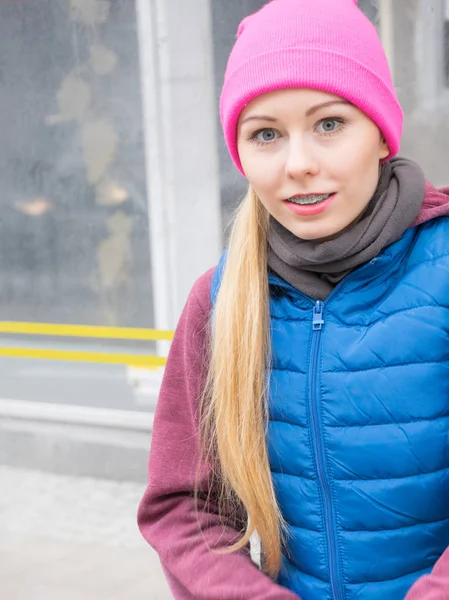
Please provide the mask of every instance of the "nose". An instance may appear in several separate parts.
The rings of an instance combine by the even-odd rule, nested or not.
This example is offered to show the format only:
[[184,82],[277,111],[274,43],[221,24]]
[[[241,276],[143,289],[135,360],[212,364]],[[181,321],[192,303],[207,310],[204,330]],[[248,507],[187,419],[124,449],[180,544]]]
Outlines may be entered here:
[[319,171],[318,157],[311,141],[298,136],[290,138],[286,157],[285,168],[286,174],[289,178],[296,179],[301,179],[309,175],[316,175]]

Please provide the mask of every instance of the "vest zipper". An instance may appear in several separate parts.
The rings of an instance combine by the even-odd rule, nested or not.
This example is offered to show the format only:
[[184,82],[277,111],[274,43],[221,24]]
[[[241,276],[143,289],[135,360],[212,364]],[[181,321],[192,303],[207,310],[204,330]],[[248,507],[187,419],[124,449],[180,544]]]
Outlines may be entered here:
[[337,537],[331,493],[323,443],[321,422],[319,406],[318,381],[318,361],[322,329],[324,325],[324,318],[323,313],[324,305],[322,301],[317,301],[313,307],[312,340],[309,380],[309,396],[310,410],[313,432],[313,443],[315,451],[319,483],[323,493],[326,523],[325,527],[329,552],[330,572],[330,581],[334,600],[342,600],[344,596],[341,589],[341,583],[339,579]]

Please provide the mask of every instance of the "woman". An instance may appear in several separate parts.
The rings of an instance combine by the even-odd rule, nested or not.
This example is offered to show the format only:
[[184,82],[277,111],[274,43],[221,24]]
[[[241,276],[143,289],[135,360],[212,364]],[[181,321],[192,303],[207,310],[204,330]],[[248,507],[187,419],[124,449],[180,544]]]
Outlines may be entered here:
[[[449,597],[449,287],[449,196],[427,184],[419,167],[410,160],[395,158],[400,144],[403,116],[376,31],[352,0],[275,0],[242,22],[228,63],[221,100],[221,117],[227,146],[236,165],[249,181],[249,191],[235,219],[228,249],[217,266],[196,281],[178,326],[168,361],[154,424],[149,484],[138,512],[141,532],[159,554],[176,599],[350,600],[407,599],[442,600]],[[260,570],[251,560],[247,546],[254,531],[260,538],[263,556]]]

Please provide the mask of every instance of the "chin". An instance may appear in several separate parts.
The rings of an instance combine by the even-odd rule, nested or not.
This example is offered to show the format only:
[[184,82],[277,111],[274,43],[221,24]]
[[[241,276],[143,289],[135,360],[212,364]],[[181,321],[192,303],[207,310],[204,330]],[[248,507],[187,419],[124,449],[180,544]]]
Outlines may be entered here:
[[330,223],[322,223],[316,222],[304,223],[290,223],[291,227],[287,227],[292,234],[301,239],[309,241],[325,241],[337,237],[351,226],[353,222],[352,220],[339,223],[334,221]]
[[293,228],[289,230],[297,237],[304,240],[309,241],[316,241],[330,239],[337,236],[343,229],[329,228]]

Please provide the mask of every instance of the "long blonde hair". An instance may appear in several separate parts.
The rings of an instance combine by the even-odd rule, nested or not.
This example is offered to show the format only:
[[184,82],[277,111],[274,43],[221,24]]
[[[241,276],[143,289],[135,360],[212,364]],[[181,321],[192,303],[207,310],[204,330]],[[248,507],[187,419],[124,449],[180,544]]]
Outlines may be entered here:
[[267,400],[267,370],[270,361],[268,277],[267,268],[267,237],[269,216],[251,186],[236,215],[231,232],[225,269],[213,312],[209,366],[202,406],[202,436],[208,460],[213,453],[220,487],[221,508],[232,500],[243,508],[245,513],[245,525],[241,539],[226,551],[232,552],[246,546],[255,530],[259,536],[264,556],[263,569],[273,577],[279,572],[284,524],[275,496],[269,465],[266,442]]

